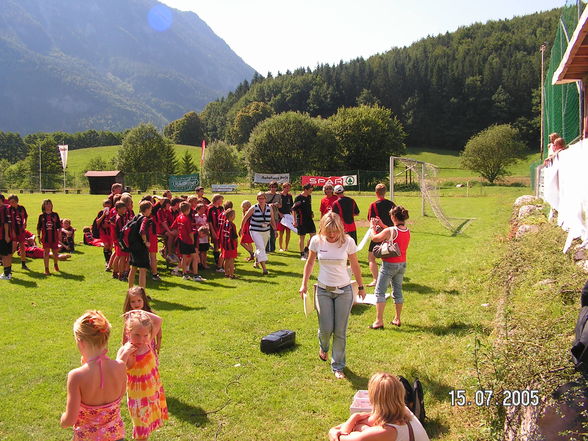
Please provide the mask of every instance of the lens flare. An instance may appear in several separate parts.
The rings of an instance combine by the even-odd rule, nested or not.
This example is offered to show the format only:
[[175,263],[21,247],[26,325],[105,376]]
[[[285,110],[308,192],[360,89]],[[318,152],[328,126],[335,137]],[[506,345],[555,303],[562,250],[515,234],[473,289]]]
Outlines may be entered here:
[[158,4],[151,8],[148,14],[148,22],[150,27],[156,31],[161,32],[165,31],[170,28],[173,22],[173,14],[171,9],[164,5]]

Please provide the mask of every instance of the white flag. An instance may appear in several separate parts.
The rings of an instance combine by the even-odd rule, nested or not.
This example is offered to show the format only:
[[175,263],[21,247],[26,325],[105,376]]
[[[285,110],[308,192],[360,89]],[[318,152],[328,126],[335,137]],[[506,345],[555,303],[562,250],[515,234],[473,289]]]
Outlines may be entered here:
[[59,151],[61,158],[63,169],[65,170],[67,165],[68,151],[68,145],[58,145]]

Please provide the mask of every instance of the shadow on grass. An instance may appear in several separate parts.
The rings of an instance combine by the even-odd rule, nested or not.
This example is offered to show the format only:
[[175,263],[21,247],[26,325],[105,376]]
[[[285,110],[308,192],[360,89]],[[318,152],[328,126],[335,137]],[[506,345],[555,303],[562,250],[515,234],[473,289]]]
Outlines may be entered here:
[[489,335],[491,331],[490,329],[480,324],[469,324],[461,322],[452,322],[452,323],[444,325],[425,326],[414,324],[403,325],[402,330],[404,332],[419,333],[430,333],[437,336],[444,336],[448,335],[463,336],[472,333],[480,333],[485,335]]
[[358,375],[349,368],[345,368],[346,379],[350,382],[354,389],[359,390],[367,390],[368,386],[369,378]]
[[16,278],[15,279],[13,274],[13,278],[10,281],[11,284],[20,285],[24,287],[33,288],[39,287],[38,286],[37,282],[24,280]]
[[186,403],[181,400],[174,397],[167,396],[166,399],[168,406],[169,413],[175,417],[198,427],[204,427],[210,422],[206,412],[203,408]]
[[59,277],[69,280],[83,281],[85,280],[85,276],[83,275],[79,275],[65,272],[62,270],[58,273],[54,273]]
[[424,427],[426,431],[429,438],[434,439],[438,437],[447,433],[449,429],[447,425],[442,423],[438,417],[433,419],[428,417],[425,421]]
[[373,306],[372,305],[360,304],[354,304],[351,310],[351,314],[354,315],[362,315],[368,311],[372,310]]
[[403,289],[421,294],[434,294],[435,290],[431,287],[414,283],[404,283],[403,285]]
[[154,298],[152,299],[151,304],[155,310],[161,311],[165,310],[166,311],[176,310],[185,311],[193,311],[204,310],[207,308],[200,306],[194,307],[185,305],[178,303],[161,300]]

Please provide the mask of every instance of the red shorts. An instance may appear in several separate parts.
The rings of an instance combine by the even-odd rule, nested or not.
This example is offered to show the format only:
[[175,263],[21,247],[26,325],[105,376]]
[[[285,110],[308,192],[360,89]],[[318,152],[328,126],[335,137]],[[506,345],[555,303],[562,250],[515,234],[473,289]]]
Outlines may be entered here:
[[284,231],[288,229],[287,227],[280,222],[278,222],[277,225],[277,231]]
[[238,254],[236,249],[232,250],[228,250],[224,249],[222,251],[222,257],[225,259],[232,259],[236,258]]
[[129,253],[128,252],[124,252],[117,243],[114,244],[115,252],[115,256],[120,257],[128,257],[129,255]]
[[53,250],[58,249],[59,245],[59,242],[48,243],[43,241],[42,244],[43,249],[49,249]]
[[240,242],[242,244],[249,244],[254,243],[254,242],[249,232],[244,232],[242,235]]
[[149,253],[157,253],[158,249],[158,242],[157,237],[156,237],[151,240],[150,239]]

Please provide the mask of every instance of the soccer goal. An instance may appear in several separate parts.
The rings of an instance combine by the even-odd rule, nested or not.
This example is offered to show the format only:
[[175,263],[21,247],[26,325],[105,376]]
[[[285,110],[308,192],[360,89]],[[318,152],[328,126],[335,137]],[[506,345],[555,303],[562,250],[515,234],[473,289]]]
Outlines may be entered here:
[[408,158],[391,156],[390,159],[390,191],[391,199],[394,200],[395,192],[395,184],[408,186],[416,184],[421,195],[421,214],[427,217],[427,205],[431,211],[431,215],[435,216],[441,224],[455,235],[462,231],[465,227],[473,218],[456,218],[448,217],[442,208],[440,201],[440,195],[438,175],[438,168],[432,164]]

